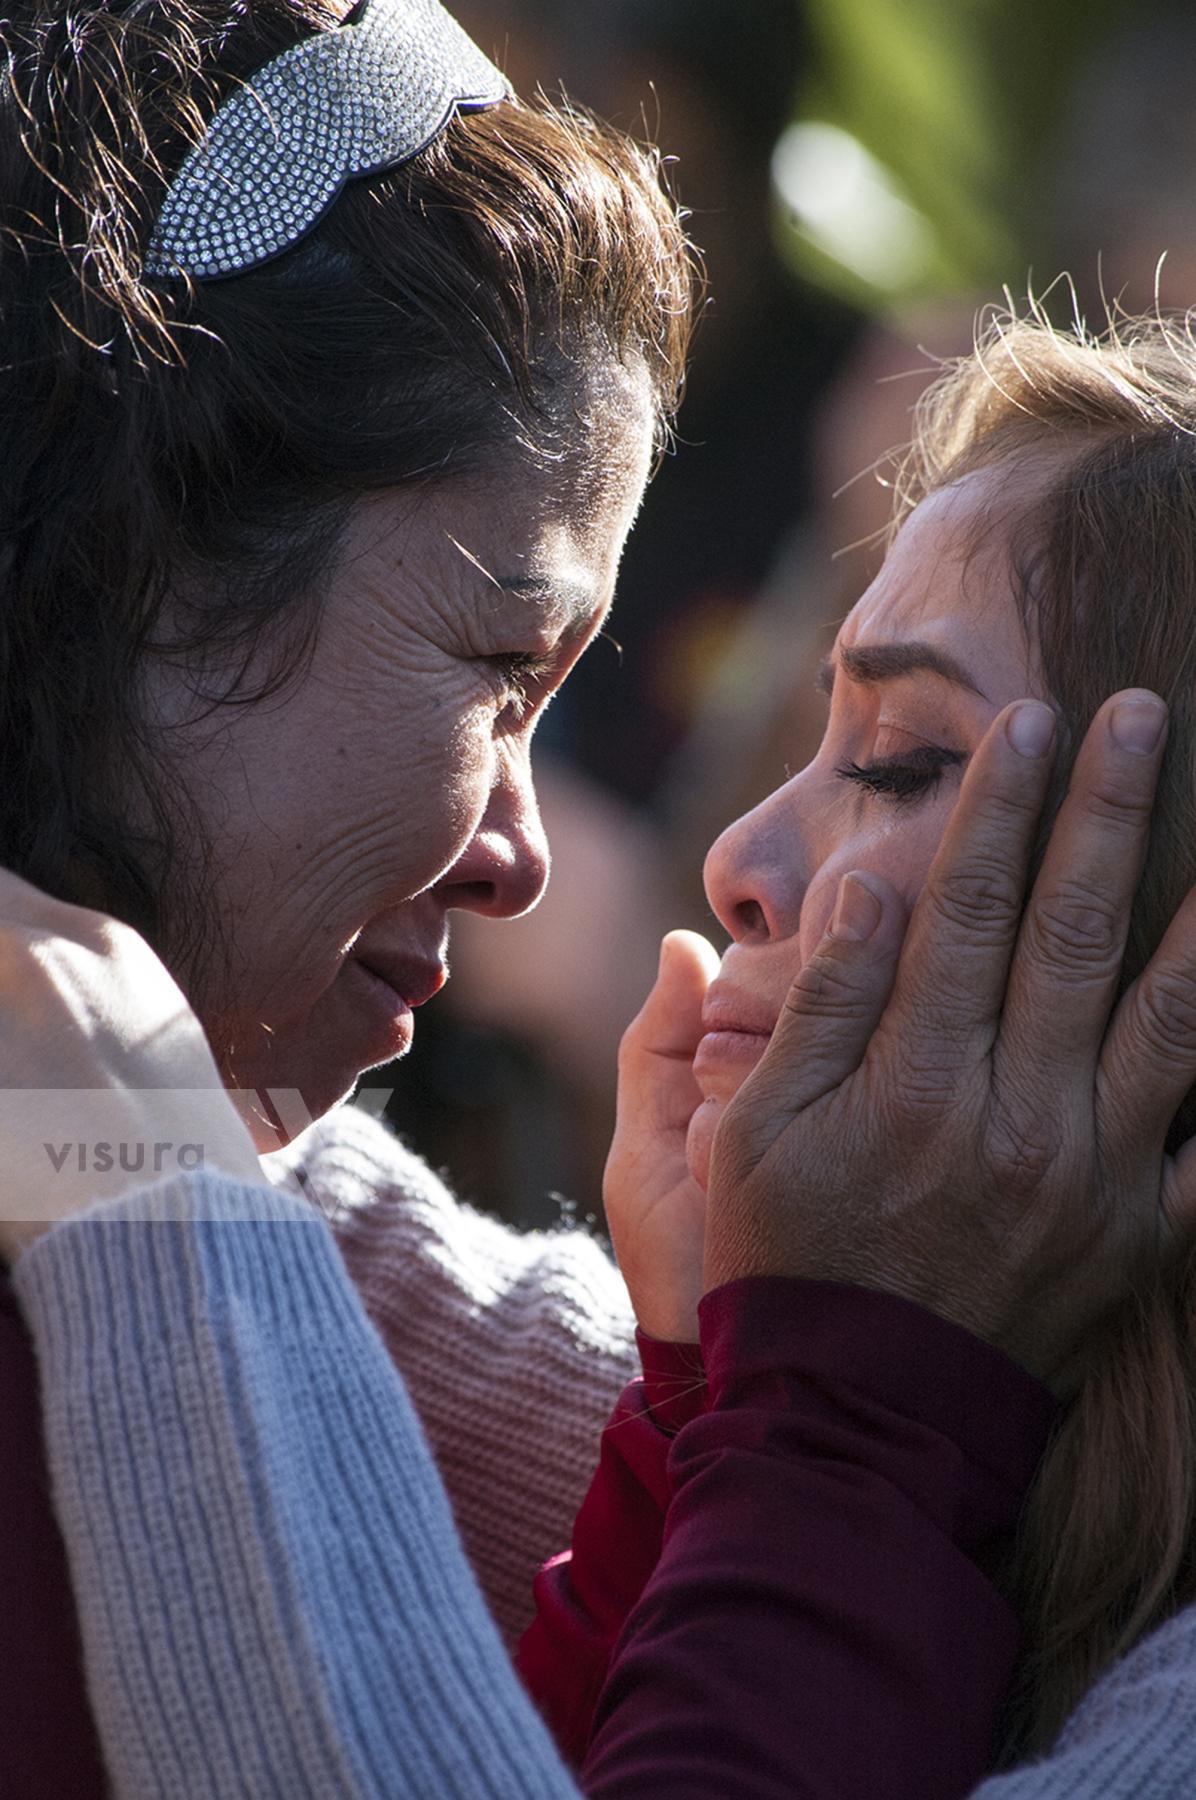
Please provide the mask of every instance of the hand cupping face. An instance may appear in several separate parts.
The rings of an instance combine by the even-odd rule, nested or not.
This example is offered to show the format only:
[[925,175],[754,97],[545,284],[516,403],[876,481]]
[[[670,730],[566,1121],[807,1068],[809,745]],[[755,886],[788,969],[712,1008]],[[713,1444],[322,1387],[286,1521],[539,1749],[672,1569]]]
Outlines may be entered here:
[[[873,881],[881,917],[868,937],[828,936],[796,978],[774,1040],[720,1123],[711,1160],[706,1269],[710,1285],[746,1274],[775,1273],[852,1282],[898,1292],[988,1339],[1065,1394],[1077,1384],[1088,1334],[1129,1292],[1160,1249],[1160,1209],[1171,1239],[1196,1220],[1196,1183],[1190,1158],[1164,1156],[1165,1130],[1196,1075],[1196,959],[1189,945],[1195,907],[1110,1018],[1162,751],[1165,710],[1158,698],[1134,692],[1110,702],[1092,723],[1029,900],[1026,878],[1051,769],[1051,715],[1036,702],[1004,712],[973,759],[962,795],[904,937],[901,900]],[[1160,987],[1189,1001],[1170,1009],[1171,1027],[1148,1032],[1143,1021],[1157,1010],[1142,995]],[[1036,757],[1013,745],[1020,723],[1041,730]]]
[[[996,488],[989,472],[981,472],[924,501],[899,534],[877,578],[846,618],[820,676],[831,705],[822,744],[812,763],[720,835],[706,861],[709,901],[732,939],[707,1001],[708,1029],[694,1068],[705,1099],[691,1130],[691,1164],[704,1182],[714,1130],[724,1109],[762,1055],[795,976],[810,961],[832,917],[844,874],[868,870],[911,906],[921,889],[959,794],[963,771],[1001,707],[1028,692],[1046,692],[1031,659],[1008,571],[1012,502],[1031,503],[1033,486]],[[999,503],[1007,522],[975,551],[972,537]]]
[[707,1191],[705,1287],[749,1274],[777,1274],[846,1281],[896,1291],[983,1336],[1066,1393],[1077,1384],[1089,1336],[1196,1217],[1196,1173],[1186,1155],[1164,1156],[1166,1131],[1196,1076],[1196,965],[1183,916],[1110,1022],[1165,741],[1166,706],[1138,689],[1101,708],[1084,744],[1032,893],[1027,897],[1054,765],[1055,714],[1040,702],[1018,705],[1032,659],[1010,579],[1010,540],[1036,486],[1003,482],[1006,531],[988,531],[982,568],[971,546],[980,520],[992,523],[994,489],[982,473],[923,503],[899,536],[881,576],[845,623],[829,665],[834,695],[826,739],[814,763],[722,836],[707,862],[708,891],[733,941],[705,998],[688,1135],[689,1170]]
[[255,1185],[263,1180],[252,1138],[220,1079],[202,1027],[165,966],[137,933],[112,918],[58,901],[10,872],[0,870],[0,949],[7,1028],[0,1037],[0,1132],[6,1168],[0,1235],[0,1254],[10,1261],[51,1225],[97,1201],[116,1197],[148,1182],[207,1169]]

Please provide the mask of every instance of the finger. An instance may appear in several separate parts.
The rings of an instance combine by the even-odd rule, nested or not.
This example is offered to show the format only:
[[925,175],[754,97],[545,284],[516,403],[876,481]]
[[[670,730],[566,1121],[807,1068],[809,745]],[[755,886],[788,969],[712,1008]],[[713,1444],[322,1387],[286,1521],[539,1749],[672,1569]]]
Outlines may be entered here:
[[621,1125],[631,1118],[665,1129],[684,1128],[701,1097],[692,1072],[692,1060],[703,1032],[702,1009],[705,993],[718,969],[719,958],[711,943],[695,932],[677,929],[663,939],[657,978],[644,1006],[628,1028],[620,1045],[618,1111]]
[[1097,1071],[1096,1092],[1101,1138],[1115,1156],[1157,1154],[1176,1114],[1196,1080],[1196,888],[1184,900],[1151,959],[1120,1000],[1106,1034]]
[[701,1012],[706,991],[718,970],[720,960],[713,946],[697,932],[674,929],[662,941],[657,978],[639,1014],[629,1026],[623,1042],[635,1054],[692,1058],[702,1033]]
[[1022,921],[1013,957],[1000,1036],[1000,1055],[1033,1090],[1049,1080],[1053,1092],[1071,1076],[1090,1086],[1119,981],[1133,901],[1145,857],[1155,792],[1166,736],[1166,703],[1146,690],[1126,690],[1100,707],[1083,741]]
[[1164,1249],[1191,1245],[1196,1238],[1196,1137],[1187,1140],[1165,1166],[1161,1203]]
[[1037,701],[1020,701],[999,713],[970,761],[961,790],[911,918],[887,1021],[906,1047],[913,1066],[925,1069],[966,1067],[965,1045],[987,1051],[995,1038],[1028,880],[1028,869],[1053,761],[1055,719],[1049,708]]
[[890,996],[907,920],[905,904],[886,880],[870,872],[851,872],[842,879],[828,931],[792,983],[768,1048],[732,1103],[732,1108],[755,1117],[756,1149],[777,1135],[794,1116],[846,1080],[860,1065]]

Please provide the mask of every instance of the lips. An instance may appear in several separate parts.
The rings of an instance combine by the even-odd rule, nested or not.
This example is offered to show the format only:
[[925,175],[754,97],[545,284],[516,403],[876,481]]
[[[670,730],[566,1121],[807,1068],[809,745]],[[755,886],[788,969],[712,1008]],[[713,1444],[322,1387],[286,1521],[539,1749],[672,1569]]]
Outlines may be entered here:
[[702,1009],[702,1023],[705,1033],[729,1033],[770,1038],[776,1023],[776,1012],[764,1008],[762,1004],[721,985],[716,980],[707,991]]
[[765,1053],[775,1024],[776,1013],[762,1001],[741,993],[717,980],[707,992],[702,1012],[703,1035],[698,1043],[693,1060],[693,1073],[705,1097],[731,1098],[744,1078]]
[[415,958],[406,953],[371,950],[366,952],[354,952],[352,959],[383,981],[413,1009],[425,1003],[442,988],[447,978],[447,967],[438,959],[431,961]]

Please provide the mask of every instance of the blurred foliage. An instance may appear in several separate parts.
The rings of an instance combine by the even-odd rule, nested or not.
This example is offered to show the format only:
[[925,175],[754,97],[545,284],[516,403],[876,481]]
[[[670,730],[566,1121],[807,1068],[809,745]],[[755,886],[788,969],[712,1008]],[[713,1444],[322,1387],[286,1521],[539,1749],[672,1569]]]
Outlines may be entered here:
[[[799,117],[834,124],[850,133],[889,171],[898,190],[929,223],[935,248],[918,288],[921,293],[966,292],[1024,280],[1036,246],[1036,193],[1055,122],[1074,70],[1102,32],[1125,15],[1125,0],[808,0],[806,0],[807,23],[815,44],[813,68],[799,101]],[[805,272],[860,299],[860,283],[815,254],[790,243]]]

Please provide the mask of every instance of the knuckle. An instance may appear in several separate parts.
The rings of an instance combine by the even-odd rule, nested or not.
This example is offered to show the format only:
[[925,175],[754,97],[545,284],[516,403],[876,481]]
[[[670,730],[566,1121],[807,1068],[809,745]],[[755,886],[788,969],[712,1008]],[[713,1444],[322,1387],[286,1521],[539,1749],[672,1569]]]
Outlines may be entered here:
[[956,1103],[959,1091],[961,1063],[957,1043],[937,1027],[932,1033],[915,1030],[902,1042],[886,1032],[882,1026],[873,1042],[878,1053],[869,1064],[867,1091],[868,1111],[874,1118],[885,1118],[896,1135],[903,1137],[914,1131],[937,1126]]
[[957,1089],[955,1077],[949,1069],[940,1064],[916,1064],[906,1063],[901,1070],[899,1083],[892,1099],[889,1110],[903,1128],[928,1128],[939,1123],[954,1100]]
[[1196,1044],[1196,979],[1178,970],[1156,970],[1148,967],[1140,977],[1135,1012],[1139,1034],[1149,1050],[1165,1056],[1177,1051],[1190,1052]]
[[1124,928],[1116,907],[1105,897],[1074,884],[1034,899],[1026,919],[1030,946],[1040,960],[1064,971],[1104,975],[1119,962],[1124,940]]
[[1029,1112],[1020,1115],[1006,1109],[997,1112],[991,1121],[989,1138],[991,1163],[1003,1199],[1016,1202],[1038,1192],[1051,1173],[1059,1154],[1059,1146],[1049,1120],[1040,1114]]
[[952,928],[988,940],[1007,937],[1020,911],[1022,899],[1022,885],[1006,867],[995,860],[944,873],[930,888],[931,900],[941,919]]
[[642,1026],[638,1014],[624,1030],[620,1038],[617,1055],[617,1065],[620,1071],[628,1069],[636,1060],[638,1056]]
[[78,917],[76,934],[80,942],[92,945],[102,953],[112,955],[140,955],[148,948],[144,939],[132,926],[112,916],[93,912],[81,912]]
[[1024,765],[1017,771],[1017,776],[1010,780],[1011,770],[1007,770],[1005,780],[990,769],[990,776],[995,776],[995,785],[990,786],[977,798],[974,811],[977,821],[986,831],[1007,834],[1011,831],[1022,832],[1029,817],[1037,814],[1038,800],[1024,785]]
[[[1135,833],[1149,825],[1153,809],[1153,766],[1148,758],[1135,759],[1127,775],[1119,778],[1110,770],[1101,772],[1084,790],[1083,803],[1085,811],[1098,821],[1119,828],[1129,827]],[[1147,779],[1148,785],[1141,785]]]
[[927,1131],[941,1123],[952,1096],[953,1089],[945,1079],[916,1079],[906,1076],[888,1111],[897,1132],[914,1132]]

